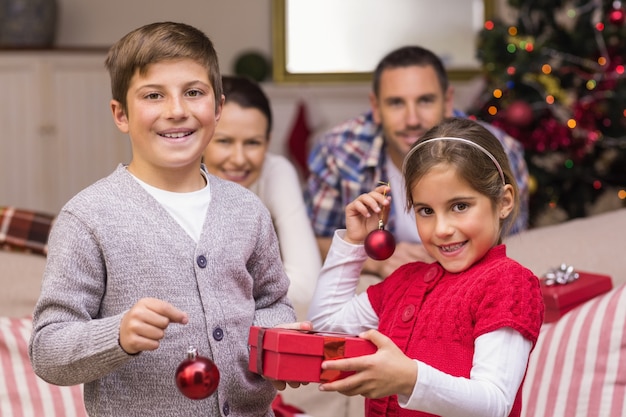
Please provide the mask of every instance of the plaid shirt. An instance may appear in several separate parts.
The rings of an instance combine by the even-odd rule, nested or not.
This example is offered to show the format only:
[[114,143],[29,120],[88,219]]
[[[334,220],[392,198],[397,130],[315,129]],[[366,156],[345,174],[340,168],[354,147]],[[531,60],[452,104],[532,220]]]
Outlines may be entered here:
[[[310,173],[304,193],[308,211],[316,236],[331,237],[336,229],[345,228],[345,207],[360,195],[371,191],[381,182],[389,182],[386,166],[387,154],[381,128],[374,122],[371,111],[350,120],[330,130],[317,140],[309,157],[308,164]],[[483,123],[501,142],[507,154],[520,191],[520,213],[510,233],[516,233],[527,228],[528,218],[528,182],[529,176],[522,144],[493,126]],[[394,234],[396,214],[393,204],[385,227]],[[466,117],[463,113],[455,111],[455,116]]]

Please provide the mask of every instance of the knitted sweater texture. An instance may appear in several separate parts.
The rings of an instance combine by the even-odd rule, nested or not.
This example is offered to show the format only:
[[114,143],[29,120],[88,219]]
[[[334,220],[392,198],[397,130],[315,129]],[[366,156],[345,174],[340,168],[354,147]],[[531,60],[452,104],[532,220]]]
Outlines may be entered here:
[[[43,279],[41,295],[35,310],[30,352],[33,369],[43,379],[58,385],[84,384],[85,405],[90,416],[130,417],[139,416],[273,416],[270,405],[276,393],[271,384],[247,370],[249,354],[247,342],[250,325],[269,326],[296,321],[293,309],[286,296],[289,283],[282,266],[276,237],[269,213],[254,194],[239,185],[209,176],[211,199],[199,243],[195,242],[154,198],[120,165],[112,174],[82,191],[66,204],[57,218],[50,237],[48,259]],[[119,328],[122,315],[142,297],[153,297],[167,301],[188,314],[189,324],[170,324],[158,349],[128,356],[119,345]],[[199,354],[211,358],[219,368],[221,377],[217,392],[205,400],[190,400],[179,393],[175,385],[175,372],[190,345],[197,347]]]
[[[403,266],[379,284],[368,289],[368,295],[373,308],[379,317],[379,330],[392,339],[407,356],[424,362],[450,375],[469,378],[474,352],[474,342],[481,335],[505,327],[510,327],[532,342],[536,342],[543,319],[543,302],[538,279],[531,271],[506,256],[506,249],[503,244],[493,248],[473,267],[461,273],[449,273],[438,264],[413,263]],[[367,416],[430,416],[430,414],[400,408],[396,396],[367,401]],[[519,416],[521,409],[521,386],[517,394],[510,416]]]

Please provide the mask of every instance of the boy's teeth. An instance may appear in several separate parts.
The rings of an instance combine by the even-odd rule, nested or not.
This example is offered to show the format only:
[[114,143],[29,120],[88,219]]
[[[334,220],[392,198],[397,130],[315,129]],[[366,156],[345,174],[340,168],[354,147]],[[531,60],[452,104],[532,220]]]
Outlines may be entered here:
[[181,138],[187,135],[188,134],[184,133],[180,132],[181,133],[174,133],[164,134],[165,137],[172,138]]

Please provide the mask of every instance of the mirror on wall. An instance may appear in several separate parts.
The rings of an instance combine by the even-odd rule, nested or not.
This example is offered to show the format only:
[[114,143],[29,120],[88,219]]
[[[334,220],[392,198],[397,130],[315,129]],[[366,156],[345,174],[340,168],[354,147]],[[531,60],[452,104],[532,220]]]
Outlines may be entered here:
[[272,0],[273,12],[273,77],[276,82],[302,82],[369,81],[377,63],[388,52],[398,47],[409,44],[417,44],[431,49],[441,57],[452,79],[465,79],[473,77],[479,72],[480,63],[476,57],[476,38],[485,21],[493,16],[493,0],[441,0],[437,2],[426,0]]

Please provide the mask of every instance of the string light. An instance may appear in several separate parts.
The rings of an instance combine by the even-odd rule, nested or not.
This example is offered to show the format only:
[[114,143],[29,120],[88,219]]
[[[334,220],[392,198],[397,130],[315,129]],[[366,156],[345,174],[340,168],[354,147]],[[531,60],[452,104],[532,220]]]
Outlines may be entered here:
[[[584,0],[561,7],[557,23],[563,32],[563,43],[550,38],[551,32],[537,26],[533,14],[534,6],[521,7],[518,23],[498,27],[498,33],[506,33],[502,49],[511,55],[504,59],[509,62],[507,66],[494,65],[493,71],[500,71],[493,84],[482,111],[494,118],[494,122],[506,126],[514,108],[508,104],[508,99],[525,102],[536,117],[531,124],[514,123],[510,130],[521,137],[528,149],[536,153],[537,159],[529,162],[544,169],[567,170],[580,181],[578,192],[583,189],[601,192],[609,191],[612,199],[626,200],[626,187],[622,180],[621,167],[616,175],[612,175],[615,164],[622,164],[624,155],[624,121],[626,117],[626,107],[617,95],[621,90],[626,77],[626,63],[623,59],[623,31],[626,0],[607,2],[603,0]],[[544,190],[538,184],[538,203],[544,208],[569,211],[569,200],[559,197],[571,191],[545,184]],[[568,31],[579,31],[586,34],[585,39],[575,36],[581,43],[580,48],[570,49],[566,37]],[[618,147],[615,155],[604,151]],[[610,168],[612,177],[604,179]],[[591,160],[586,157],[590,154],[598,157]],[[495,57],[491,58],[496,63],[500,60]],[[619,184],[614,192],[612,187]]]

